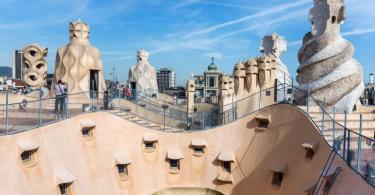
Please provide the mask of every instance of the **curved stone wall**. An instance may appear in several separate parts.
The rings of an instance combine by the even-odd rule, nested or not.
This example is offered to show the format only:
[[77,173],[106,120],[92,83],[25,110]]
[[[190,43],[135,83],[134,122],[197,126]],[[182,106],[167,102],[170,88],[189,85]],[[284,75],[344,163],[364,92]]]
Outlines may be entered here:
[[[281,194],[307,194],[301,188],[318,177],[331,149],[309,119],[298,109],[288,105],[275,105],[266,108],[261,111],[220,128],[200,132],[170,133],[150,130],[108,113],[100,112],[82,115],[26,132],[9,136],[0,137],[0,190],[2,194],[33,194],[41,195],[59,194],[58,185],[65,182],[74,194],[151,194],[170,187],[187,188],[204,188],[213,189],[224,194]],[[332,167],[340,166],[343,170],[332,187],[330,194],[373,194],[374,189],[367,184],[337,157]],[[305,159],[306,152],[302,144],[314,142],[318,147],[312,160]],[[285,173],[280,187],[276,187],[271,184],[274,170],[279,170]],[[20,155],[27,150],[32,151],[31,165],[22,161]],[[169,163],[170,159],[178,159],[180,170],[171,171]],[[127,173],[126,177],[119,177],[118,164],[126,165]],[[223,175],[223,160],[231,163],[230,174]],[[195,154],[194,146],[206,145],[204,154]],[[270,121],[266,128],[259,128],[259,121]],[[145,141],[155,143],[150,150],[145,148]]]

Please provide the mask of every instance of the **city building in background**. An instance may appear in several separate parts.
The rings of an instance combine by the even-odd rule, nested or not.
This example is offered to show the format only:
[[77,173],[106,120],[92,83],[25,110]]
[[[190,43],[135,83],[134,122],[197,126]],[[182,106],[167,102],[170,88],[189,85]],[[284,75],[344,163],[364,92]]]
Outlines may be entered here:
[[13,55],[13,70],[12,75],[13,79],[21,80],[22,78],[22,63],[23,53],[21,49],[15,49]]
[[7,66],[1,66],[0,69],[0,77],[8,79],[12,78],[12,68]]
[[158,88],[159,92],[163,92],[163,94],[165,90],[169,88],[173,88],[176,87],[175,71],[173,69],[167,68],[161,68],[161,69],[157,71],[157,80]]
[[218,68],[214,61],[214,57],[212,57],[212,61],[207,68],[207,70],[202,74],[204,75],[194,75],[193,78],[195,82],[195,86],[196,90],[195,94],[196,96],[196,100],[200,101],[199,100],[209,103],[213,103],[217,102],[217,98],[219,93],[219,76],[223,74]]
[[186,92],[184,87],[169,87],[171,88],[167,88],[162,92],[164,93],[172,96],[176,96],[179,99],[185,99],[186,97]]
[[363,94],[361,98],[361,100],[362,104],[367,105],[375,105],[375,90],[374,75],[372,72],[369,76],[369,83],[367,84]]

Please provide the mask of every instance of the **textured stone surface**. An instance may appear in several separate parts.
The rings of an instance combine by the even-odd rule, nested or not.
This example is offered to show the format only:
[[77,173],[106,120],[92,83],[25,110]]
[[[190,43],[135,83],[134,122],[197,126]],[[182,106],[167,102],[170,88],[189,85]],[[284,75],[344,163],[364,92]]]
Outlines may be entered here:
[[[361,95],[364,89],[362,67],[356,60],[352,59],[354,49],[351,43],[343,38],[340,33],[340,26],[345,18],[345,8],[343,0],[314,0],[314,6],[310,11],[309,18],[312,24],[312,31],[306,34],[303,40],[303,45],[300,49],[298,56],[300,66],[297,71],[297,80],[303,89],[309,89],[314,98],[319,102],[326,101],[327,106],[334,106],[339,111],[352,111],[355,104]],[[300,99],[303,95],[297,95]]]
[[[255,110],[259,105],[259,95],[253,95],[258,93],[262,90],[267,90],[271,94],[265,97],[265,92],[263,91],[262,105],[267,105],[273,102],[274,94],[274,90],[271,89],[274,85],[276,69],[276,59],[274,55],[267,55],[263,54],[261,57],[248,59],[235,64],[232,77],[223,74],[220,78],[220,95],[219,104],[221,112],[225,112],[226,116],[222,120],[223,122],[227,122],[245,114],[250,110]],[[236,110],[231,111],[232,108]]]
[[237,62],[239,63],[235,64],[233,72],[234,81],[235,93],[239,95],[242,95],[244,91],[244,85],[246,74],[245,66],[243,62]]
[[258,77],[259,87],[262,89],[266,89],[264,88],[271,87],[274,83],[275,77],[276,65],[275,58],[272,56],[268,56],[264,55],[259,58],[258,59]]
[[158,93],[158,89],[156,77],[156,72],[155,68],[151,65],[148,63],[149,54],[147,51],[142,49],[137,52],[137,63],[130,68],[129,73],[129,78],[128,83],[131,82],[135,82],[137,91],[150,96],[154,95]]
[[230,91],[230,82],[231,80],[233,84],[232,78],[226,75],[221,75],[219,78],[219,82],[220,94],[219,92],[220,97],[220,101],[221,107],[229,104],[232,102],[233,94],[234,94],[234,90],[232,88]]
[[287,51],[287,42],[284,37],[280,36],[275,33],[272,33],[272,35],[266,36],[263,38],[260,44],[260,52],[267,56],[272,56],[275,58],[276,64],[276,79],[283,83],[284,81],[284,75],[285,77],[285,83],[291,84],[291,77],[286,65],[282,62],[280,57],[283,53]]
[[257,85],[257,79],[258,69],[258,65],[256,59],[249,59],[245,64],[246,70],[246,74],[245,83],[246,89],[249,93],[250,92],[256,89]]
[[41,46],[37,44],[32,44],[23,48],[23,62],[22,75],[22,79],[24,83],[31,87],[43,87],[46,85],[47,67],[47,60],[48,48]]
[[275,78],[276,72],[276,60],[275,56],[271,55],[263,55],[257,58],[253,58],[243,61],[239,62],[234,66],[233,75],[234,84],[234,88],[236,99],[243,98],[257,92],[262,88],[263,89],[273,86]]
[[85,23],[79,20],[76,22],[71,22],[69,25],[69,31],[70,41],[68,45],[59,48],[57,52],[56,61],[55,73],[53,82],[52,86],[60,79],[64,82],[68,83],[68,87],[69,93],[74,93],[85,92],[90,91],[90,70],[94,70],[98,71],[98,92],[104,92],[105,88],[105,84],[103,70],[103,66],[100,51],[96,48],[92,46],[89,41],[89,26]]

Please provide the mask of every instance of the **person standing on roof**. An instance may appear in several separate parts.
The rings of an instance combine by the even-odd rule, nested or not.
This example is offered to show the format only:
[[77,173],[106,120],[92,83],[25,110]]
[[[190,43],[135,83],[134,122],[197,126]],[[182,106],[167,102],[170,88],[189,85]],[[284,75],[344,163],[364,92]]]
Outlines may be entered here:
[[64,111],[65,103],[65,99],[67,92],[67,84],[66,84],[59,79],[56,85],[55,86],[55,97],[56,95],[55,102],[55,107],[54,111],[57,112],[58,112],[58,108],[60,108],[59,111],[62,112]]

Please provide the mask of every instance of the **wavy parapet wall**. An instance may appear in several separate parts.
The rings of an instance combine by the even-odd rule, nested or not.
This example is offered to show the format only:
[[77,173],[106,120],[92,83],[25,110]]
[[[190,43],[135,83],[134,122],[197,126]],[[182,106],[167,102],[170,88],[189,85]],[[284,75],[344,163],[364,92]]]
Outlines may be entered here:
[[[352,111],[364,89],[363,78],[363,71],[361,66],[356,60],[352,58],[354,52],[354,48],[351,43],[342,37],[340,31],[340,27],[345,19],[345,8],[343,0],[314,0],[314,6],[310,11],[309,18],[312,24],[312,31],[306,34],[303,40],[303,45],[299,51],[298,57],[300,64],[298,71],[297,79],[302,89],[309,89],[311,95],[320,103],[325,101],[326,105],[330,107],[334,107],[339,111]],[[300,95],[299,98],[305,98]]]

